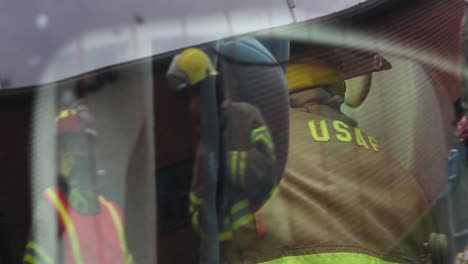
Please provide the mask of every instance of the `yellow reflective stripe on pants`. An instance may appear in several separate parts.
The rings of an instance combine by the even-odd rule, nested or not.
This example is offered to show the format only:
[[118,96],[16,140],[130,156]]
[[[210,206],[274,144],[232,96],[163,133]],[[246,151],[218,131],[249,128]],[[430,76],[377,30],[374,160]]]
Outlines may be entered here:
[[[27,249],[29,248],[36,252],[39,257],[43,260],[45,264],[51,264],[53,263],[51,258],[50,257],[37,243],[31,241],[27,243],[26,247]],[[27,256],[26,254],[25,258]]]
[[231,183],[242,186],[245,186],[246,163],[247,161],[247,152],[245,151],[232,151],[231,154]]
[[240,185],[243,187],[245,187],[245,180],[246,170],[247,154],[244,150],[243,152],[240,152]]
[[395,264],[398,262],[393,262],[382,260],[381,259],[363,254],[355,253],[346,253],[320,253],[307,255],[297,256],[289,256],[283,257],[269,261],[261,262],[259,263],[270,264],[297,264],[301,263],[314,264],[334,264],[338,263],[355,264]]
[[231,154],[231,182],[233,183],[237,182],[236,181],[238,170],[238,165],[237,167],[239,152],[237,151],[232,151]]
[[198,220],[199,215],[199,211],[197,211],[192,214],[192,224],[195,230],[199,230],[200,229],[199,222],[199,218]]
[[192,214],[196,211],[197,208],[193,205],[189,205],[189,213]]
[[124,260],[123,264],[124,263],[128,264],[132,261],[128,259],[132,257],[127,253],[129,253],[127,247],[125,238],[121,219],[112,203],[108,202],[103,196],[99,196],[99,199],[102,204],[107,208],[110,213],[115,226],[118,233],[119,240],[120,242],[120,246]]
[[71,219],[67,211],[55,192],[53,188],[48,188],[46,192],[47,196],[52,200],[59,214],[65,225],[65,227],[69,235],[70,240],[72,249],[75,259],[75,264],[83,264],[82,256],[78,238],[73,224]]
[[201,205],[203,203],[203,199],[201,198],[200,198],[193,193],[190,193],[189,197],[192,204],[197,205]]
[[195,230],[200,231],[199,220],[199,209],[203,202],[203,199],[198,197],[195,193],[191,192],[189,195],[190,203],[189,208],[189,212],[192,218],[192,226],[193,226]]
[[[219,234],[219,240],[222,241],[228,240],[232,238],[233,232],[234,230],[247,223],[253,220],[254,216],[251,212],[250,214],[249,202],[247,199],[243,199],[232,206],[231,211],[231,216],[225,218],[224,220],[225,224],[229,221],[231,217],[234,217],[234,220],[232,224],[232,228],[229,230],[224,231]],[[241,216],[240,217],[236,219],[236,214],[240,214]],[[243,210],[244,212],[241,211]]]
[[249,222],[254,220],[254,216],[253,214],[249,214],[242,217],[235,221],[234,222],[231,230],[225,231],[220,233],[218,237],[220,241],[225,241],[231,239],[233,235],[233,231],[238,228],[248,223]]
[[23,263],[28,264],[39,264],[39,263],[35,258],[35,257],[29,254],[26,254],[23,258]]

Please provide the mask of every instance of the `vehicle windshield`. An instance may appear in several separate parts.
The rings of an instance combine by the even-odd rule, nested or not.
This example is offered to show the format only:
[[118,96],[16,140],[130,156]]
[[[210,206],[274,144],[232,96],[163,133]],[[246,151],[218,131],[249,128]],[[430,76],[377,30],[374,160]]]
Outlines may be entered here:
[[468,260],[468,215],[464,211],[468,189],[468,130],[466,5],[461,0],[389,1],[384,0],[304,1],[225,1],[203,0],[196,4],[189,1],[97,1],[80,0],[63,3],[48,2],[0,2],[0,27],[4,36],[0,50],[0,115],[4,121],[0,157],[6,180],[0,187],[0,263],[425,263],[463,263]]

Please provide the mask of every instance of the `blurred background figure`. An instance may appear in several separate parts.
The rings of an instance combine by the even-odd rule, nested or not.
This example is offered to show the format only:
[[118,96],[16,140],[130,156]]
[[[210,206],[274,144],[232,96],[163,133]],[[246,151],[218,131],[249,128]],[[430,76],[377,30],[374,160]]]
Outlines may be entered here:
[[[23,263],[122,263],[129,264],[133,263],[131,254],[128,252],[124,232],[124,222],[120,208],[116,203],[109,201],[100,194],[96,182],[97,175],[93,149],[97,136],[97,132],[94,128],[92,115],[86,105],[78,99],[73,90],[65,90],[59,95],[60,108],[56,117],[56,132],[58,151],[58,180],[56,186],[49,186],[44,192],[41,208],[46,213],[56,214],[60,224],[56,241],[60,241],[56,256],[51,255],[51,245],[41,244],[33,238],[27,243]],[[57,233],[44,222],[39,228],[41,234],[51,236]],[[58,262],[50,262],[56,258]]]
[[204,145],[201,125],[202,126],[208,122],[208,118],[203,115],[202,107],[206,107],[202,102],[201,94],[203,89],[218,89],[208,83],[214,83],[214,78],[219,76],[210,59],[202,50],[191,48],[185,50],[174,58],[167,75],[170,83],[175,90],[188,89],[190,100],[190,110],[192,121],[192,127],[193,139],[197,148],[195,159],[192,186],[190,197],[190,212],[193,226],[202,232],[206,231],[204,208],[207,198],[205,197],[206,191],[217,192],[216,201],[218,224],[218,240],[225,244],[233,239],[233,231],[245,225],[253,222],[255,212],[270,196],[274,190],[275,182],[273,175],[273,164],[275,160],[275,148],[268,129],[259,110],[251,104],[234,102],[221,99],[217,106],[219,113],[219,131],[221,151],[220,158],[220,169],[216,175],[217,190],[207,190],[206,177],[201,160],[209,154]]

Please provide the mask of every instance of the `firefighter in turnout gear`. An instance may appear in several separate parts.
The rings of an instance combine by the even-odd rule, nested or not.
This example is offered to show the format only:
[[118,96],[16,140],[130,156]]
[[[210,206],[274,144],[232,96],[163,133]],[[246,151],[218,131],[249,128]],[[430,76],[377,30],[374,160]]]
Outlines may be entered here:
[[[69,102],[61,106],[56,117],[56,128],[58,151],[58,185],[47,187],[40,202],[42,212],[56,215],[59,223],[58,232],[46,222],[37,227],[41,235],[48,236],[55,236],[53,241],[58,241],[56,250],[52,249],[52,245],[40,243],[41,239],[33,238],[27,243],[23,263],[39,263],[47,264],[51,263],[80,264],[97,263],[102,264],[109,263],[118,263],[129,264],[133,263],[132,257],[127,248],[124,232],[124,222],[120,207],[99,194],[95,183],[96,179],[95,166],[92,156],[92,145],[97,134],[92,125],[92,117],[86,106],[79,101]],[[63,98],[71,99],[64,94]]]
[[[222,169],[223,181],[228,184],[229,188],[224,189],[222,194],[218,194],[217,199],[221,199],[223,204],[228,206],[218,208],[218,221],[219,241],[227,242],[233,239],[233,231],[244,225],[252,222],[254,218],[254,213],[270,196],[274,190],[275,184],[272,174],[275,157],[274,146],[269,131],[259,110],[251,104],[225,100],[219,104],[220,114],[219,123],[224,152],[224,165]],[[189,210],[192,217],[192,223],[196,229],[200,230],[199,226],[201,222],[200,208],[204,202],[202,177],[200,167],[200,160],[204,154],[204,149],[200,140],[200,89],[205,88],[204,83],[219,76],[208,56],[201,50],[193,48],[185,49],[180,55],[175,57],[167,74],[168,79],[174,89],[179,90],[188,88],[190,96],[190,110],[192,117],[192,129],[197,150],[195,157],[194,173],[190,198],[190,206]]]
[[344,100],[345,84],[338,66],[329,61],[288,64],[286,75],[290,97],[290,141],[287,168],[279,186],[278,194],[273,197],[256,213],[262,216],[267,232],[259,236],[256,225],[246,225],[236,231],[236,244],[229,256],[228,263],[321,263],[383,264],[394,263],[439,263],[446,240],[443,235],[433,234],[429,240],[429,233],[435,229],[428,212],[430,205],[418,181],[394,159],[387,152],[385,145],[381,144],[381,139],[365,132],[358,123],[341,112],[340,107]]

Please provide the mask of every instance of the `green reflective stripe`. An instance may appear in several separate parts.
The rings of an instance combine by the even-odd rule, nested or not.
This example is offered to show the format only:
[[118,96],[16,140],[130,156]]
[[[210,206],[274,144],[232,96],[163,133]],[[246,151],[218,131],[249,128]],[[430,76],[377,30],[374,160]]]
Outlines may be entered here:
[[74,225],[72,221],[64,204],[63,204],[54,190],[55,189],[51,187],[47,189],[46,193],[55,206],[64,224],[66,229],[69,236],[71,246],[75,259],[75,264],[83,264],[80,246],[79,242]]
[[270,151],[274,151],[274,145],[272,142],[271,136],[266,127],[267,126],[262,126],[260,127],[252,130],[251,135],[251,142],[254,143],[255,143],[260,140],[264,142],[266,144]]
[[233,223],[233,229],[236,229],[243,225],[247,224],[248,222],[253,221],[254,217],[254,215],[250,213],[240,218]]
[[231,209],[231,213],[234,214],[243,209],[248,207],[249,205],[249,203],[247,199],[243,199],[245,200],[242,200],[236,203]]
[[241,217],[233,223],[232,228],[232,230],[228,230],[220,233],[219,236],[219,240],[222,241],[228,240],[232,238],[233,234],[233,230],[234,230],[254,220],[254,215],[252,214],[248,214]]
[[245,151],[231,151],[231,183],[235,185],[245,186],[246,165],[247,161],[247,152]]
[[99,196],[99,200],[108,210],[114,223],[116,229],[118,234],[121,249],[123,257],[123,263],[127,264],[132,263],[131,257],[130,259],[126,243],[122,222],[122,220],[116,209],[112,203],[107,201],[103,196]]
[[[253,220],[254,216],[250,211],[249,207],[249,203],[247,198],[236,203],[231,209],[231,214],[229,217],[225,217],[223,222],[226,227],[230,229],[225,231],[220,232],[219,237],[219,241],[223,241],[231,239],[233,235],[232,231]],[[230,222],[232,217],[233,220],[232,227],[227,226]]]
[[241,170],[240,172],[241,162],[241,152],[237,151],[236,150],[237,156],[236,162],[237,160],[236,166],[236,170],[235,181],[233,181],[234,184],[239,185],[240,185],[240,180],[241,174],[240,176]]
[[76,109],[64,109],[66,110],[62,110],[59,114],[57,118],[56,116],[56,121],[57,121],[61,119],[67,118],[70,115],[76,115],[77,113]]
[[270,198],[274,196],[276,196],[276,195],[279,191],[280,190],[279,186],[276,186],[276,188],[275,186],[271,192],[270,196],[268,197]]
[[356,264],[395,264],[398,262],[391,262],[379,259],[379,258],[357,253],[320,253],[316,254],[297,256],[289,256],[283,257],[269,261],[261,262],[267,264],[296,264],[300,263],[317,264],[333,264],[337,263]]
[[39,262],[34,258],[35,257],[29,254],[26,254],[23,258],[23,263],[28,264],[39,264]]
[[226,231],[221,233],[220,233],[218,237],[218,238],[220,241],[224,241],[228,240],[232,238],[232,231]]
[[27,243],[26,248],[29,248],[33,250],[38,254],[44,262],[46,264],[51,264],[53,263],[52,260],[48,254],[36,243],[32,241],[31,241]]
[[195,206],[191,205],[189,207],[189,212],[190,214],[194,213],[197,209]]
[[252,130],[251,135],[251,140],[252,142],[256,142],[260,137],[264,137],[268,145],[268,141],[270,143],[269,146],[273,147],[273,146],[270,133],[269,132],[266,127],[267,126],[262,126],[260,127]]
[[199,230],[199,221],[198,217],[199,215],[199,211],[196,211],[192,216],[192,223],[193,227],[197,230]]
[[246,166],[247,157],[247,154],[244,150],[243,152],[240,152],[240,183],[243,188],[245,185]]
[[234,183],[236,182],[238,165],[238,160],[239,152],[235,151],[232,151],[231,154],[231,182]]
[[59,113],[58,117],[56,117],[56,120],[58,120],[68,117],[69,113],[68,110],[64,110]]
[[254,220],[254,216],[253,214],[249,214],[240,218],[236,221],[233,224],[232,230],[225,231],[220,233],[218,237],[219,240],[222,241],[228,240],[232,238],[233,234],[233,232],[232,231]]
[[193,193],[190,193],[189,197],[191,202],[196,205],[201,205],[203,203],[203,199],[200,198]]
[[268,135],[262,134],[260,134],[254,138],[253,142],[255,143],[259,140],[262,140],[267,146],[270,151],[272,151],[274,150],[274,146],[272,142],[270,137]]
[[251,141],[255,141],[254,140],[258,133],[259,134],[265,132],[267,132],[266,126],[264,125],[262,126],[261,126],[257,128],[252,130],[251,133]]

